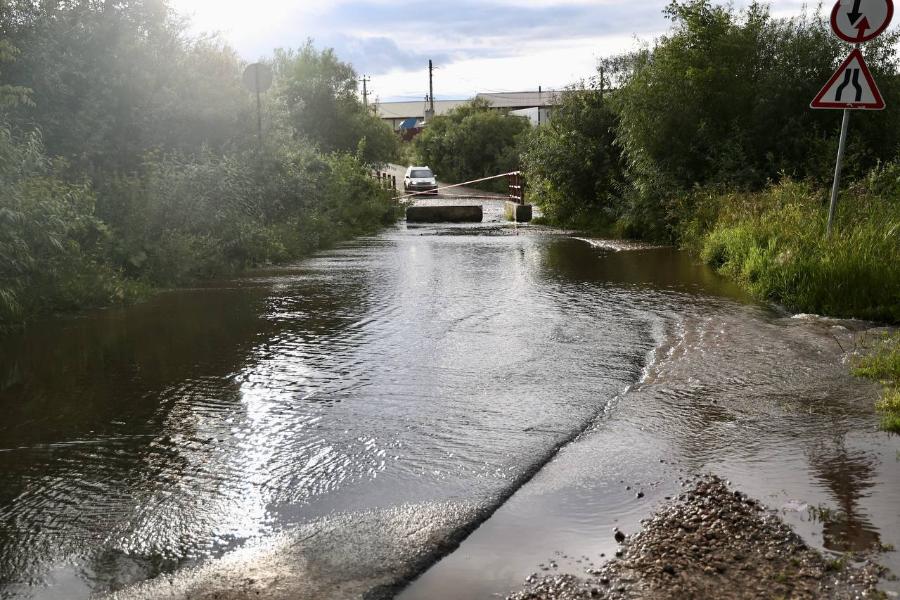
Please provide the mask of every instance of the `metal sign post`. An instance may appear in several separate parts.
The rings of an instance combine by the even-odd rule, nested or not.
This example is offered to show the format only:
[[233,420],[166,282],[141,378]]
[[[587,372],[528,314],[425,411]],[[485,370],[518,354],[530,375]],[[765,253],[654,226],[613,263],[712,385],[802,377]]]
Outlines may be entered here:
[[273,74],[271,68],[267,65],[263,63],[254,63],[247,66],[243,74],[243,82],[245,87],[256,94],[257,106],[258,141],[260,150],[262,150],[261,96],[261,93],[266,91],[271,87],[273,80]]
[[859,45],[880,35],[890,24],[894,9],[892,0],[838,0],[831,13],[831,27],[836,36],[843,40],[857,44],[854,49],[812,101],[810,107],[814,109],[842,109],[843,114],[825,237],[830,237],[835,216],[843,161],[846,145],[851,110],[882,110],[886,105],[862,55]]
[[836,209],[841,172],[846,143],[849,121],[850,110],[844,108],[839,143],[830,202],[826,232],[826,237],[830,237],[831,233],[834,216]]

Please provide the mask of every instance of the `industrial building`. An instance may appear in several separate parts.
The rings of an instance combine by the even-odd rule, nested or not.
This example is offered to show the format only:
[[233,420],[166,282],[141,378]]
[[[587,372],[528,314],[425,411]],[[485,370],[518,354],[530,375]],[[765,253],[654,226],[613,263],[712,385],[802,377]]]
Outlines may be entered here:
[[[558,105],[561,92],[557,90],[538,90],[534,91],[486,93],[478,93],[474,98],[489,102],[494,109],[507,111],[530,119],[534,125],[542,124],[551,118],[553,108]],[[430,104],[424,99],[420,101],[388,102],[381,102],[373,104],[375,114],[391,125],[394,129],[398,129],[402,123],[415,119],[416,124],[425,120],[426,110]],[[451,110],[471,100],[434,100],[434,111],[436,116],[445,114]]]

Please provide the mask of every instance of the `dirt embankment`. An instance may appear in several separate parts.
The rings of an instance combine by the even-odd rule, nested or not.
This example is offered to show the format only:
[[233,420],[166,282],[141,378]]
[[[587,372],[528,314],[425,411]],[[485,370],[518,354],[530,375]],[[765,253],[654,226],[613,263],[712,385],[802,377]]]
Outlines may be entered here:
[[529,577],[523,590],[509,596],[509,600],[605,598],[620,599],[642,598],[655,600],[691,598],[743,599],[750,598],[850,599],[883,597],[875,586],[885,570],[868,560],[852,566],[845,560],[829,557],[809,547],[786,525],[757,501],[729,488],[722,480],[712,476],[701,479],[644,523],[643,529],[632,537],[614,531],[622,546],[615,559],[598,569],[589,569],[585,578],[563,575],[539,578],[536,574]]

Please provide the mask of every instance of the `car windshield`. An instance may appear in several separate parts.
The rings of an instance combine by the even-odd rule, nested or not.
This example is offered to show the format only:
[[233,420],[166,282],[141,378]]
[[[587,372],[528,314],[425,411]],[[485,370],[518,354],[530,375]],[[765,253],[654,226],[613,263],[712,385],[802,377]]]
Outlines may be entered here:
[[428,169],[417,169],[411,171],[410,176],[412,178],[429,178],[433,177],[433,173]]

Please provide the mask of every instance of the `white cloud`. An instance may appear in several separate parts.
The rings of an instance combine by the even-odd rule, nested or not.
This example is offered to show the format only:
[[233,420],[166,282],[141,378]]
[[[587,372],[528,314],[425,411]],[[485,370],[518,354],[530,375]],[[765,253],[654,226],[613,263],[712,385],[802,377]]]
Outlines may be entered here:
[[[372,77],[372,88],[382,100],[401,97],[420,98],[427,94],[427,59],[433,58],[439,68],[435,76],[436,97],[468,97],[479,91],[557,88],[592,75],[598,58],[626,51],[635,46],[634,34],[647,42],[660,34],[667,24],[661,13],[668,0],[457,0],[448,3],[435,0],[333,0],[327,4],[307,1],[260,0],[250,3],[215,0],[172,0],[176,10],[192,18],[194,32],[218,31],[248,62],[270,55],[275,47],[299,47],[310,36],[320,45],[334,46],[338,54]],[[803,8],[804,0],[782,0],[771,7],[776,16],[797,15]],[[737,6],[745,6],[750,0],[736,0]],[[408,70],[420,61],[422,67]]]
[[[467,98],[478,92],[492,92],[534,90],[541,86],[545,89],[558,89],[594,74],[599,58],[633,48],[636,42],[632,36],[622,35],[580,41],[570,44],[533,44],[519,55],[490,58],[473,58],[456,61],[445,65],[439,64],[434,76],[435,97],[440,98],[452,97]],[[412,99],[424,98],[428,88],[427,63],[421,69],[414,71],[396,71],[373,77],[370,87],[383,102],[396,97]]]

